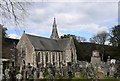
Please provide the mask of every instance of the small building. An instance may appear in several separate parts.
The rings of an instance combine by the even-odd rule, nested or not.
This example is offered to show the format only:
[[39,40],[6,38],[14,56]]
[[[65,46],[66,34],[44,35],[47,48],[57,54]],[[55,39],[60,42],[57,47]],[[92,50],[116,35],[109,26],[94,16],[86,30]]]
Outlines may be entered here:
[[3,71],[3,73],[6,68],[7,67],[12,66],[16,66],[17,55],[17,51],[16,46],[19,40],[18,39],[8,38],[4,38],[2,44],[2,59]]
[[54,64],[59,67],[60,64],[63,64],[68,65],[66,64],[70,62],[74,63],[77,62],[76,48],[75,47],[74,42],[72,37],[68,38],[60,39],[58,35],[57,28],[57,26],[55,18],[54,19],[52,31],[52,33],[50,37],[51,38],[47,38],[33,35],[27,34],[25,32],[23,33],[21,38],[20,39],[20,40],[17,45],[19,59],[18,57],[18,66],[22,66],[23,64],[27,65],[29,62],[32,66],[36,67],[40,65],[44,66],[45,68],[49,63]]
[[1,81],[2,77],[2,73],[3,74],[5,69],[7,68],[5,67],[9,67],[11,65],[15,66],[15,62],[17,59],[16,60],[17,56],[17,53],[16,46],[19,40],[17,39],[10,38],[6,37],[3,38],[3,34],[2,36],[3,32],[2,34],[3,30],[3,25],[0,24],[0,33],[1,31],[0,38],[0,42],[1,40],[0,45],[1,45],[0,50],[1,50],[0,53],[0,73],[1,77],[0,75],[0,81]]

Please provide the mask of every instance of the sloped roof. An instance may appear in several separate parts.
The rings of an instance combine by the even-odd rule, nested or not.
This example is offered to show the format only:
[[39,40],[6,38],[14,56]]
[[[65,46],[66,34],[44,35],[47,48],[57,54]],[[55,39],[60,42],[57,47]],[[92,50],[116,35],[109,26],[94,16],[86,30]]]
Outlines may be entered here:
[[40,50],[53,51],[64,51],[69,43],[70,43],[70,38],[60,39],[57,40],[43,37],[36,36],[28,34],[26,34],[26,35],[33,46],[34,46],[35,50]]

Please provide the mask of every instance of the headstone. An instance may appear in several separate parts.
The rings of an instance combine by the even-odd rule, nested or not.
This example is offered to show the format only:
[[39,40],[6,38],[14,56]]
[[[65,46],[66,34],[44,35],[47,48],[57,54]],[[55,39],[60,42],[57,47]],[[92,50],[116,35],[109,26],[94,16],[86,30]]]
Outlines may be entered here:
[[22,77],[22,74],[19,72],[16,76],[17,81],[21,81]]
[[10,79],[9,72],[10,72],[9,68],[6,68],[5,71],[5,79],[8,79],[6,80]]
[[27,78],[28,80],[32,80],[33,78],[33,74],[32,65],[31,67],[29,63],[28,65],[27,70]]
[[15,67],[10,67],[10,78],[12,81],[16,79],[15,78],[16,71]]
[[53,74],[49,73],[48,80],[49,81],[54,81],[54,77]]
[[113,77],[115,72],[115,68],[116,67],[112,66],[110,68],[110,76],[112,76]]
[[72,70],[71,63],[68,63],[67,70],[69,79],[70,78],[72,77]]
[[54,74],[52,75],[55,76],[55,66],[51,64],[50,63],[49,70],[50,74]]
[[75,77],[79,78],[80,76],[80,72],[75,72]]
[[93,51],[91,59],[91,63],[93,66],[98,65],[101,63],[101,58],[100,60],[99,52],[95,50],[96,51]]
[[108,56],[107,63],[109,66],[110,64],[110,56]]
[[110,63],[113,64],[117,63],[116,62],[116,59],[111,59]]
[[23,80],[26,80],[27,76],[26,75],[26,67],[27,66],[23,65],[21,73],[23,77]]
[[117,69],[116,67],[116,71],[114,77],[116,78],[120,78],[120,64],[119,62]]
[[41,71],[40,70],[39,79],[43,79],[44,77],[43,76],[43,72]]
[[63,75],[63,68],[61,67],[58,68],[58,73],[57,73],[60,79]]
[[55,69],[54,65],[50,64],[48,70],[49,75],[48,76],[48,81],[54,81],[55,73]]
[[37,69],[35,68],[33,68],[33,76],[35,77],[33,77],[36,81],[37,77]]

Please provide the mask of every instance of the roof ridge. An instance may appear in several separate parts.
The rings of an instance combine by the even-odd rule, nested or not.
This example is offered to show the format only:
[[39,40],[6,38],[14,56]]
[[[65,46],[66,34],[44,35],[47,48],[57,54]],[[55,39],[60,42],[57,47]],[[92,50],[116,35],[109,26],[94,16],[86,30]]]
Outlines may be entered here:
[[45,37],[35,35],[27,34],[26,35],[37,37],[40,38],[42,38],[50,40],[55,40],[53,39],[52,39]]

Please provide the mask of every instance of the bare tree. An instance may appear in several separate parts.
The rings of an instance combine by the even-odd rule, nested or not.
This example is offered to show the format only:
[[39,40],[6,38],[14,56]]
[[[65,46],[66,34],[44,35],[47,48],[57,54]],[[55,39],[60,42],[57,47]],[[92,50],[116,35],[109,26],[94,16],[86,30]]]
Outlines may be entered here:
[[13,22],[16,24],[18,24],[24,20],[24,18],[27,14],[27,11],[28,5],[31,3],[27,2],[18,2],[18,0],[1,0],[0,3],[0,17],[3,23],[10,22],[14,23]]
[[77,36],[76,38],[78,42],[85,42],[86,40],[86,38],[85,37]]
[[98,39],[97,41],[98,38],[95,34],[93,37],[88,40],[92,43],[98,43]]
[[108,39],[109,34],[105,31],[101,31],[103,32],[100,32],[95,35],[91,38],[90,37],[90,42],[93,42],[99,44],[105,45],[105,43]]

